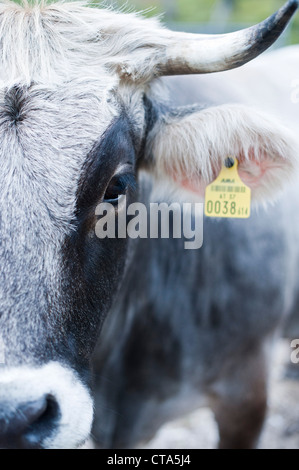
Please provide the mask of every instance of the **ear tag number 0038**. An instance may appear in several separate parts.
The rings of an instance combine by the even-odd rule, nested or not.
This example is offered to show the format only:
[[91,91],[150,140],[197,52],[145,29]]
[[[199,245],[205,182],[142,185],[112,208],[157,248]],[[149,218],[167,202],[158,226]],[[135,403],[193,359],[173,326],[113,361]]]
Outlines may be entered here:
[[238,160],[235,158],[228,158],[217,179],[206,188],[205,199],[205,215],[208,217],[235,218],[241,218],[245,219],[250,217],[251,205],[251,189],[243,183],[238,173]]

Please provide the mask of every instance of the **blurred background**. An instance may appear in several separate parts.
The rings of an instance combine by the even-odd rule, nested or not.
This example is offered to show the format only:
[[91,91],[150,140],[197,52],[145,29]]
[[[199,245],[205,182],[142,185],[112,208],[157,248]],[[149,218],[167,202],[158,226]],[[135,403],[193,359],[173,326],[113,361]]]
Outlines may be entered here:
[[[126,10],[144,11],[145,16],[151,16],[162,15],[162,19],[171,29],[199,33],[221,33],[241,29],[259,22],[273,13],[283,5],[284,0],[172,0],[105,0],[104,2],[98,0],[98,4],[112,5],[118,7],[122,7]],[[298,14],[292,24],[276,46],[277,47],[294,43],[299,43],[299,16]]]

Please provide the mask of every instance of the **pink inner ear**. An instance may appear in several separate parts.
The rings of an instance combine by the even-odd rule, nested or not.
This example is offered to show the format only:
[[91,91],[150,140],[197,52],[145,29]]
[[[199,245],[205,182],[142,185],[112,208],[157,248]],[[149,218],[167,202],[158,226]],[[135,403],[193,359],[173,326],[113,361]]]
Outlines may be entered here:
[[[237,157],[239,161],[239,165],[238,169],[239,175],[243,182],[252,189],[255,189],[261,186],[264,175],[278,166],[273,159],[271,159],[264,151],[257,157],[253,148],[249,150],[247,159],[241,152]],[[181,188],[194,193],[201,198],[205,196],[205,192],[207,185],[213,182],[219,174],[221,169],[221,164],[219,161],[219,167],[213,166],[212,170],[213,176],[209,182],[207,183],[202,180],[200,175],[197,177],[189,178],[174,173],[170,176],[177,184]]]
[[204,182],[201,175],[196,175],[192,178],[184,177],[184,175],[179,175],[173,172],[170,172],[171,177],[178,186],[184,190],[196,194],[199,198],[204,199],[205,195],[206,187],[216,179],[220,172],[221,168],[220,162],[218,168],[212,165],[212,172],[213,176],[209,182]]
[[204,198],[205,194],[205,190],[207,185],[198,179],[199,180],[193,179],[194,180],[188,179],[184,179],[179,182],[181,188],[194,193],[201,198]]
[[258,159],[255,154],[254,149],[250,149],[248,154],[249,158],[245,159],[245,156],[241,154],[239,158],[238,157],[239,163],[238,171],[240,177],[244,183],[251,188],[254,189],[260,186],[262,180],[266,172],[270,170],[274,167],[274,162],[268,156],[265,152],[262,152]]

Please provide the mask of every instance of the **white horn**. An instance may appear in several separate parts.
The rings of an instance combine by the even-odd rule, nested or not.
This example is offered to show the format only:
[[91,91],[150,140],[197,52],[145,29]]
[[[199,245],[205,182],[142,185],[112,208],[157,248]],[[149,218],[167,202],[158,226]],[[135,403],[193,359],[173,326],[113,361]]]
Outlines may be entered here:
[[271,46],[278,38],[284,30],[294,13],[298,7],[298,0],[289,0],[282,8],[270,17],[258,25],[239,31],[227,34],[219,35],[206,35],[190,34],[175,32],[169,32],[168,43],[162,57],[158,57],[158,61],[156,71],[158,76],[192,74],[199,74],[224,71],[232,69],[243,65],[258,56]]

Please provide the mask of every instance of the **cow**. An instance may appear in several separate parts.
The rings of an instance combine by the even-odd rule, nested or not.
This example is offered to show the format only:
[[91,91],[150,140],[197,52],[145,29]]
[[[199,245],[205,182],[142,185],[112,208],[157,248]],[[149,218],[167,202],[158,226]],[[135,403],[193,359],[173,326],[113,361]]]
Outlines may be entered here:
[[[93,8],[77,3],[0,3],[0,262],[0,342],[3,359],[0,368],[0,448],[76,448],[86,441],[91,431],[97,446],[113,448],[139,446],[156,432],[161,423],[206,403],[213,409],[219,429],[219,448],[251,448],[256,445],[266,413],[268,376],[272,348],[285,317],[297,308],[298,291],[299,224],[296,216],[299,205],[298,166],[297,112],[286,93],[290,77],[296,78],[299,48],[277,52],[249,64],[276,41],[297,9],[298,1],[290,0],[276,13],[257,26],[225,35],[196,35],[169,31],[155,19],[145,19],[136,14]],[[204,244],[200,250],[185,250],[183,238],[141,238],[96,236],[95,227],[101,218],[96,210],[100,203],[111,204],[118,219],[133,202],[168,201],[177,196],[181,200],[202,200],[206,186],[215,179],[229,154],[238,158],[240,177],[252,190],[253,214],[249,220],[204,219]]]

